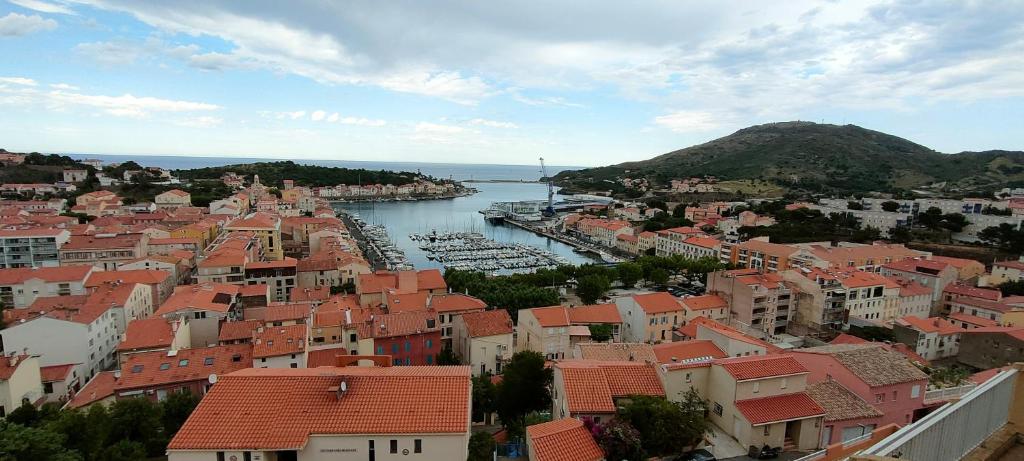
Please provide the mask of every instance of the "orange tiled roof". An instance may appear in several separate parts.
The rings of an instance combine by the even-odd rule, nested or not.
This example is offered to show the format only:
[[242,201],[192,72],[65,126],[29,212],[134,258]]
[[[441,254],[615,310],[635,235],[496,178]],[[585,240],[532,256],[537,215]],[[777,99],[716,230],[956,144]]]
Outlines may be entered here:
[[41,381],[45,383],[48,382],[56,382],[65,380],[71,371],[77,364],[64,364],[60,365],[56,365],[40,367]]
[[653,365],[639,362],[574,360],[558,362],[554,366],[561,370],[566,400],[570,413],[613,413],[617,410],[613,399],[630,395],[643,395],[664,396],[665,392],[658,377]]
[[337,357],[340,356],[349,355],[345,348],[339,346],[325,349],[307,350],[307,359],[306,368],[314,368],[323,366],[327,366],[331,367],[336,366],[338,362]]
[[74,394],[72,398],[67,404],[69,408],[73,409],[80,408],[105,398],[113,396],[115,387],[119,383],[114,371],[101,371],[88,381],[84,387]]
[[527,309],[537,319],[539,326],[546,328],[551,327],[561,327],[570,325],[570,323],[566,308],[563,306],[544,307]]
[[752,425],[756,426],[778,422],[824,416],[826,411],[804,392],[736,401],[735,406]]
[[174,333],[171,324],[165,319],[161,317],[152,317],[144,319],[137,319],[128,323],[125,333],[125,337],[117,347],[117,351],[128,351],[138,349],[146,349],[164,347],[170,347],[174,338]]
[[174,292],[160,307],[154,314],[161,316],[188,309],[212,311],[222,313],[228,312],[235,296],[240,292],[240,287],[236,285],[211,283],[182,286],[176,287]]
[[452,294],[434,295],[430,296],[429,307],[439,312],[452,312],[478,310],[486,309],[487,305],[484,301],[468,295],[456,293],[450,293]]
[[507,311],[503,309],[497,309],[489,311],[465,313],[460,316],[465,323],[467,331],[470,337],[483,337],[507,334],[512,334],[513,330],[513,323]]
[[937,333],[941,335],[946,335],[960,333],[966,329],[954,325],[947,320],[937,317],[924,319],[916,316],[907,316],[896,320],[897,324],[909,327],[922,332],[931,333]]
[[982,299],[990,301],[998,301],[1002,299],[1002,295],[1000,290],[974,287],[954,282],[947,285],[943,290],[943,294],[950,294],[959,295],[965,297]]
[[684,310],[678,299],[666,292],[657,292],[653,293],[632,295],[632,299],[648,314],[658,314]]
[[161,283],[171,276],[170,272],[162,270],[144,269],[138,270],[104,271],[94,272],[90,275],[85,284],[86,287],[95,287],[110,282],[136,283],[148,285]]
[[121,234],[114,236],[80,235],[73,235],[60,249],[62,251],[71,250],[94,249],[116,249],[133,248],[139,245],[144,234]]
[[579,350],[581,359],[588,360],[615,361],[656,362],[656,357],[651,345],[644,343],[580,343],[576,346]]
[[251,339],[256,330],[264,324],[259,320],[243,320],[240,321],[221,322],[218,340],[226,342],[238,340]]
[[[0,380],[9,380],[17,369],[25,359],[30,357],[27,355],[19,355],[15,357],[7,356],[0,356]],[[12,366],[12,360],[14,364]]]
[[714,363],[724,369],[738,381],[761,379],[772,377],[809,373],[807,369],[792,357],[787,355],[768,355],[764,356],[755,356],[721,359]]
[[[168,446],[168,450],[269,450],[302,449],[311,434],[469,434],[470,367],[421,366],[398,367],[360,367],[289,369],[247,369],[223,376],[204,398]],[[347,390],[336,397],[343,381]]]
[[710,295],[694,296],[681,299],[683,306],[692,311],[727,308],[728,306],[727,302],[718,295],[714,294],[708,294]]
[[302,324],[298,325],[266,327],[261,331],[257,330],[253,338],[253,346],[252,357],[261,358],[301,353],[305,350],[307,326]]
[[122,391],[201,380],[205,380],[212,374],[221,375],[252,366],[252,345],[230,345],[188,349],[182,349],[175,351],[160,351],[144,352],[128,355],[125,361],[120,379],[115,387],[116,391]]
[[237,229],[247,229],[251,228],[258,229],[279,229],[280,225],[280,219],[278,216],[263,212],[256,212],[245,217],[236,219],[227,224],[225,228],[230,230]]
[[83,265],[81,266],[51,267],[27,268],[20,268],[0,269],[0,285],[13,285],[20,284],[30,279],[39,279],[49,282],[62,282],[83,281],[92,270],[92,266]]
[[567,313],[569,318],[569,322],[573,324],[589,324],[604,323],[611,324],[622,323],[622,319],[617,307],[615,304],[599,304],[595,305],[587,305],[567,308]]
[[998,326],[998,322],[990,319],[980,317],[965,313],[954,313],[949,315],[949,319],[955,320],[960,322],[982,327],[989,327]]
[[665,364],[674,363],[679,363],[707,358],[716,359],[720,359],[728,356],[710,340],[690,340],[686,341],[671,342],[654,345],[653,350],[659,363]]
[[422,311],[410,311],[391,314],[377,315],[373,316],[373,337],[380,338],[401,336],[418,334],[440,330],[439,329],[436,312]]
[[316,287],[306,287],[293,289],[291,295],[291,299],[293,302],[304,301],[322,301],[327,300],[331,296],[330,287],[324,286],[320,286]]
[[557,420],[529,426],[526,429],[529,442],[537,461],[600,461],[604,459],[604,454],[582,422],[574,417]]
[[266,307],[263,322],[270,322],[294,320],[300,320],[308,318],[312,311],[312,306],[310,302],[294,302],[290,303],[273,304]]

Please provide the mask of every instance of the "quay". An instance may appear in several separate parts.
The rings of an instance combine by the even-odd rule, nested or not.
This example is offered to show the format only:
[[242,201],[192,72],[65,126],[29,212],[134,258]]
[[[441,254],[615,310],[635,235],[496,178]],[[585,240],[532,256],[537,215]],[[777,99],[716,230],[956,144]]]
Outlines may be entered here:
[[546,231],[539,227],[519,222],[509,219],[505,219],[504,222],[539,235],[573,247],[577,252],[590,254],[599,258],[605,262],[615,262],[607,260],[614,257],[600,247],[594,245],[589,245],[574,239],[569,238],[558,234],[552,231]]

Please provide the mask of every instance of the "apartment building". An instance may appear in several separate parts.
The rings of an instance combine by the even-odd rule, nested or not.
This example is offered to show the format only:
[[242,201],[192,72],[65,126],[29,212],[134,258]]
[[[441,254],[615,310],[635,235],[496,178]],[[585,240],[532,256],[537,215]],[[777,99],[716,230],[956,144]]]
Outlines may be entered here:
[[442,340],[436,312],[426,311],[411,311],[405,312],[372,316],[370,323],[374,355],[390,355],[393,365],[433,365],[437,354],[441,352]]
[[453,350],[461,358],[462,362],[469,365],[474,377],[486,374],[496,375],[501,374],[504,363],[511,359],[513,351],[513,339],[514,325],[507,311],[502,308],[488,311],[464,313],[455,318],[453,329]]
[[131,234],[113,234],[73,235],[59,250],[59,257],[61,266],[82,265],[93,265],[99,270],[116,271],[118,265],[138,259],[147,255],[149,238],[146,234],[138,233]]
[[838,382],[884,414],[877,424],[883,425],[892,423],[902,425],[912,422],[919,411],[924,408],[924,394],[928,384],[928,376],[911,363],[904,355],[887,349],[880,344],[869,344],[832,345],[792,350],[791,356],[809,370],[808,381],[814,383],[832,380]]
[[686,316],[685,309],[679,299],[666,292],[656,292],[615,298],[615,304],[623,321],[623,327],[622,339],[626,342],[663,342],[672,340],[672,331],[679,326]]
[[34,228],[32,229],[10,230],[0,230],[0,268],[47,267],[55,267],[60,265],[59,250],[72,237],[67,229],[43,228]]
[[277,215],[261,212],[256,212],[234,220],[230,222],[225,226],[225,230],[229,233],[242,232],[253,233],[260,241],[266,259],[273,261],[284,259],[281,235],[281,218]]
[[794,301],[792,284],[786,281],[781,274],[773,272],[761,273],[756,269],[740,269],[727,271],[718,271],[708,275],[707,293],[716,294],[726,300],[732,314],[732,320],[767,338],[784,333],[796,310]]
[[432,295],[446,293],[447,286],[440,271],[436,269],[415,271],[377,271],[371,274],[359,274],[356,278],[356,293],[359,298],[360,305],[366,307],[376,307],[385,302],[385,296],[389,293],[403,294],[420,293]]
[[741,268],[746,268],[766,272],[775,272],[787,269],[791,266],[791,260],[798,253],[799,249],[793,246],[771,243],[766,240],[758,239],[752,239],[736,244],[722,244],[721,257],[722,262],[729,263]]
[[240,286],[228,284],[205,283],[194,285],[178,286],[167,300],[158,308],[154,314],[169,320],[185,317],[190,319],[192,347],[201,347],[218,344],[219,326],[222,321],[232,320],[241,318]]
[[947,285],[958,280],[958,271],[953,265],[939,260],[912,258],[889,263],[882,266],[880,273],[887,277],[897,277],[904,280],[911,280],[930,289],[933,301],[938,308],[941,303],[943,291]]
[[696,259],[709,258],[718,259],[721,250],[722,242],[714,238],[694,236],[686,239],[682,242],[679,248],[680,254],[688,259]]
[[266,285],[270,287],[270,299],[274,302],[284,302],[290,299],[292,291],[296,286],[297,260],[289,257],[285,257],[279,260],[248,262],[244,265],[244,276],[246,285]]
[[154,199],[154,202],[159,209],[173,210],[182,207],[190,207],[192,206],[190,193],[177,189],[172,189],[156,195]]
[[720,296],[713,294],[685,297],[679,300],[684,308],[684,317],[681,325],[686,325],[691,321],[699,317],[710,319],[720,322],[727,322],[730,317],[730,309],[727,301]]
[[1015,260],[997,261],[993,263],[991,275],[987,278],[990,285],[998,285],[1005,282],[1012,281],[1017,281],[1024,280],[1024,256],[1019,260]]
[[834,273],[839,283],[845,288],[846,298],[844,306],[847,323],[858,320],[877,325],[886,321],[885,315],[887,311],[893,312],[898,309],[901,286],[893,281],[873,272],[856,270],[852,271],[835,271]]
[[86,288],[93,289],[106,284],[115,283],[138,284],[144,285],[149,291],[149,306],[160,306],[172,294],[176,284],[170,273],[162,270],[141,270],[120,270],[115,272],[105,271],[95,271],[91,273],[85,284]]
[[924,318],[909,316],[897,319],[893,325],[893,334],[896,340],[914,349],[917,354],[930,361],[956,356],[959,351],[961,336],[966,329],[955,325],[947,320],[938,317]]
[[836,276],[818,268],[810,270],[789,270],[780,273],[786,281],[793,284],[795,289],[794,296],[796,301],[795,305],[796,311],[793,318],[794,322],[815,331],[836,330],[841,329],[846,320],[845,313],[846,289]]
[[910,249],[900,244],[875,243],[871,244],[860,244],[845,242],[841,242],[836,246],[831,246],[827,244],[813,243],[793,245],[799,248],[799,252],[792,257],[792,265],[808,269],[815,267],[823,269],[842,270],[857,270],[871,272],[879,272],[883,265],[906,259],[930,259],[930,253]]
[[[343,456],[384,461],[399,460],[459,460],[467,458],[470,432],[471,375],[468,367],[350,367],[299,369],[253,369],[237,371],[220,377],[168,446],[169,461],[212,461],[235,458],[239,460],[332,459]],[[252,412],[244,416],[237,412],[237,408],[252,408]],[[336,415],[364,415],[340,418]]]
[[576,224],[576,229],[579,234],[594,242],[606,247],[615,248],[618,235],[633,235],[633,229],[628,221],[600,219],[598,218],[585,218],[580,220]]
[[76,295],[83,295],[87,293],[86,282],[95,269],[91,266],[75,266],[71,267],[0,269],[0,304],[17,308],[23,308],[29,306],[39,297],[46,297]]
[[307,334],[307,326],[303,324],[294,324],[285,326],[264,326],[258,327],[252,338],[252,368],[306,368]]
[[130,321],[127,325],[126,329],[117,347],[119,368],[123,368],[124,363],[129,356],[136,353],[158,351],[176,350],[190,347],[191,339],[188,318],[181,318],[169,320],[161,317],[151,317]]
[[658,256],[669,256],[683,253],[683,242],[690,237],[701,236],[706,236],[703,231],[695,227],[685,226],[661,230],[656,232],[655,241],[655,254]]

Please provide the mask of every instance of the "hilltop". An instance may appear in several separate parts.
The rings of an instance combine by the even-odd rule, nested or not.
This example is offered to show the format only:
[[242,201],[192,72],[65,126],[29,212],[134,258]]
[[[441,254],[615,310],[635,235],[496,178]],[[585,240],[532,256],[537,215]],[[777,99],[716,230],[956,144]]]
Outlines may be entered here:
[[992,151],[945,154],[899,137],[853,125],[842,126],[807,122],[782,122],[749,127],[713,141],[663,154],[648,160],[582,170],[560,172],[555,178],[558,183],[572,190],[615,190],[614,183],[621,178],[646,178],[656,185],[665,185],[672,179],[709,175],[724,180],[760,180],[798,191],[830,193],[863,193],[873,191],[901,191],[929,186],[962,193],[991,190],[1024,184],[1024,151]]
[[218,179],[228,171],[247,176],[258,175],[264,184],[280,184],[283,179],[293,179],[297,185],[314,186],[333,186],[339,184],[383,184],[402,185],[412,183],[425,177],[417,173],[376,170],[356,169],[299,164],[291,161],[274,161],[180,170],[175,170],[175,174],[183,180],[208,179]]

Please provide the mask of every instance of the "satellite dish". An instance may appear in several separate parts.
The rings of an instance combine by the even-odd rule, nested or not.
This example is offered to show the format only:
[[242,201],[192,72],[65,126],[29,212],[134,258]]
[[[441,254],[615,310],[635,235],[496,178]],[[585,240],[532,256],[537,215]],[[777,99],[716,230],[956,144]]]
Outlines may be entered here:
[[214,384],[216,383],[218,378],[216,374],[210,374],[208,378],[209,383]]

